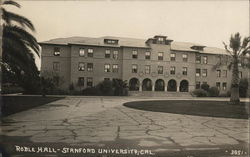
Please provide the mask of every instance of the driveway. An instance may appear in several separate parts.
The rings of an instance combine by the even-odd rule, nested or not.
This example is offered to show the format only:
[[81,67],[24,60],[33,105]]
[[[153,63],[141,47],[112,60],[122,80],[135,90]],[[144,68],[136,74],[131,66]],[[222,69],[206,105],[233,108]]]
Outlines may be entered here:
[[[16,149],[16,145],[23,146],[37,145],[47,143],[48,145],[53,144],[58,146],[58,151],[64,144],[68,147],[76,146],[96,148],[116,148],[148,150],[148,155],[158,156],[166,154],[179,155],[183,154],[196,155],[197,152],[209,155],[210,152],[220,154],[220,156],[229,156],[235,153],[244,156],[248,156],[249,136],[249,131],[248,120],[240,119],[219,118],[205,117],[154,112],[137,110],[125,107],[122,104],[129,101],[154,100],[150,98],[126,97],[67,97],[65,98],[33,109],[9,116],[3,119],[0,134],[2,138],[1,144],[14,148],[7,148],[15,153],[19,153]],[[158,100],[167,98],[153,98]],[[216,100],[225,100],[223,99],[213,99]]]

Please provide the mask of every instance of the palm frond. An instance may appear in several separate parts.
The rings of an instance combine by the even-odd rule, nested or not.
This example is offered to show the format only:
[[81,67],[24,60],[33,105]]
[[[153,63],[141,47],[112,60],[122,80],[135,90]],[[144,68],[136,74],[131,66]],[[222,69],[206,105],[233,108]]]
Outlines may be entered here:
[[223,43],[224,47],[227,53],[231,55],[232,57],[233,55],[233,54],[228,48],[228,47],[224,41]]
[[7,11],[3,8],[2,11],[3,11],[3,15],[2,16],[6,23],[10,25],[12,21],[14,21],[18,23],[19,24],[24,27],[28,27],[30,30],[35,31],[35,30],[34,26],[30,20],[24,17],[14,13]]
[[230,48],[234,51],[232,52],[237,53],[239,50],[241,46],[241,37],[239,33],[235,33],[237,34],[231,35],[230,42]]
[[15,38],[20,40],[21,41],[25,43],[26,46],[30,48],[40,57],[39,51],[39,49],[40,51],[39,46],[36,39],[29,33],[22,28],[17,26],[13,26],[5,25],[3,31],[3,37],[13,37],[13,39]]
[[11,5],[15,6],[19,8],[22,6],[16,2],[12,0],[4,0],[2,4],[5,5]]

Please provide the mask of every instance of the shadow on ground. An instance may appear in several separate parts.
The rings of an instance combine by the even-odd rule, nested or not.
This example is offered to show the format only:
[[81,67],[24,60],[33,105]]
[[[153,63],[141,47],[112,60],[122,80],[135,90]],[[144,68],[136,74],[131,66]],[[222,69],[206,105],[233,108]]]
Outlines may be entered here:
[[159,100],[155,101],[138,101],[125,103],[124,106],[131,108],[148,111],[170,113],[181,114],[199,116],[218,117],[229,118],[244,119],[248,119],[249,115],[247,111],[249,110],[249,103],[240,103],[240,105],[232,105],[225,101],[200,101],[194,100],[196,101],[190,100]]

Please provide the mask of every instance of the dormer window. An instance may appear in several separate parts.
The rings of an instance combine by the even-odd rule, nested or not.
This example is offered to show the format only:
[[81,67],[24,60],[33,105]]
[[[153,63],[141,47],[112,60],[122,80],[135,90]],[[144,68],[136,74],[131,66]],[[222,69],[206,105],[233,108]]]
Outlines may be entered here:
[[198,51],[203,51],[203,50],[205,46],[195,46],[195,45],[190,48]]
[[107,44],[111,44],[115,45],[118,44],[118,40],[114,39],[104,39],[104,43]]
[[158,40],[158,41],[163,42],[164,40],[164,38],[163,37],[159,37]]

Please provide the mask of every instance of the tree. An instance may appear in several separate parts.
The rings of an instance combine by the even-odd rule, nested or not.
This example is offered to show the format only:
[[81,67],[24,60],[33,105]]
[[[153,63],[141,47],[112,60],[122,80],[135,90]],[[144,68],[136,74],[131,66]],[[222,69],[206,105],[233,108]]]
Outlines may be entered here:
[[2,53],[1,64],[3,79],[3,83],[8,82],[11,77],[13,79],[10,81],[17,83],[27,91],[34,92],[34,90],[38,90],[35,87],[39,86],[39,72],[35,63],[34,54],[39,55],[39,46],[36,39],[30,32],[35,32],[35,28],[30,20],[24,17],[8,11],[4,7],[8,5],[13,6],[20,8],[21,7],[17,2],[10,0],[4,0],[1,4],[1,13],[3,21],[2,26]]
[[[241,66],[243,68],[250,68],[250,37],[245,37],[242,42],[239,32],[231,36],[229,44],[229,46],[225,43],[223,42],[225,49],[228,54],[229,60],[228,69],[233,71],[232,72],[231,90],[231,94],[230,101],[232,104],[239,104],[240,101],[239,96],[239,66]],[[221,66],[223,63],[223,61],[220,61],[215,67]]]

